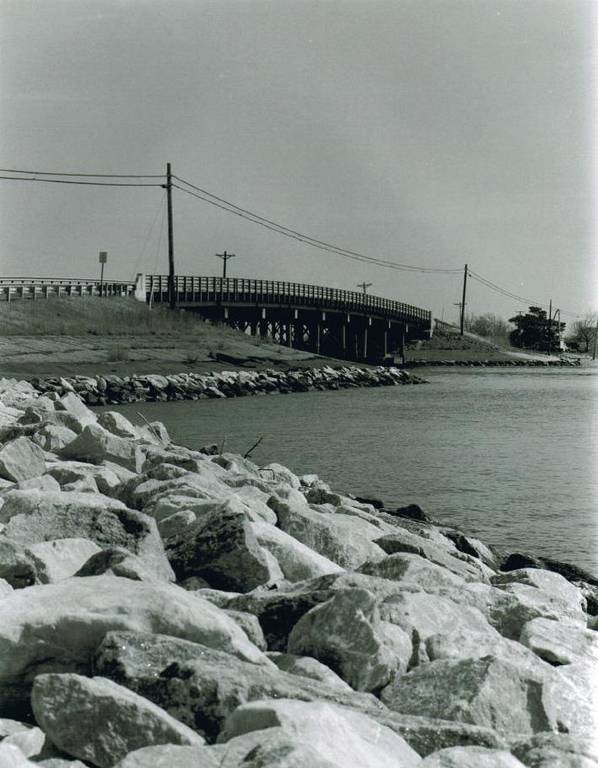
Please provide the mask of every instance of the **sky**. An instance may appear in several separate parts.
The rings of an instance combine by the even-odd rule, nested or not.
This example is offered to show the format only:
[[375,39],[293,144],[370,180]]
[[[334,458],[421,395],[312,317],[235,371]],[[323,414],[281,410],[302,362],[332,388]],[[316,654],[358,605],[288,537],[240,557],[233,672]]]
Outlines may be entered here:
[[[579,315],[598,308],[595,134],[598,126],[595,49],[598,5],[590,0],[63,0],[0,0],[0,166],[5,169],[60,173],[163,174],[168,161],[177,176],[213,194],[319,240],[392,263],[459,271],[441,274],[390,269],[349,259],[279,235],[177,190],[173,191],[175,263],[177,274],[221,274],[220,252],[235,253],[228,267],[230,275],[305,282],[354,290],[363,281],[372,283],[369,292],[432,309],[436,317],[456,321],[465,262],[478,275],[523,299],[511,299],[472,278],[468,282],[467,311],[509,317],[534,302]],[[132,279],[137,272],[166,273],[165,192],[162,187],[92,187],[2,179],[0,183],[0,276],[98,277],[98,251],[108,251],[107,278]]]

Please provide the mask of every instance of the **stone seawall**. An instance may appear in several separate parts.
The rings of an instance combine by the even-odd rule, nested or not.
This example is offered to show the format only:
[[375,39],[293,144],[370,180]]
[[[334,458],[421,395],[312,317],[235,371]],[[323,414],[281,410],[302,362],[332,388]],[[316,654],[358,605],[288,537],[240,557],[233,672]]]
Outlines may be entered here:
[[235,397],[257,395],[344,389],[354,387],[373,387],[423,383],[423,379],[394,367],[365,368],[350,366],[335,368],[325,366],[321,368],[311,368],[282,371],[271,369],[260,371],[225,371],[206,374],[192,373],[183,373],[168,375],[137,375],[124,377],[111,375],[89,377],[83,376],[60,378],[34,379],[32,383],[39,394],[54,392],[61,395],[67,392],[75,392],[88,405],[122,404],[143,401],[154,401]]
[[569,359],[563,358],[556,360],[528,359],[482,360],[457,360],[453,359],[433,360],[409,360],[400,367],[404,368],[445,366],[466,367],[522,367],[545,368],[576,367],[581,367],[581,359],[577,358]]
[[262,467],[238,455],[173,445],[163,424],[134,425],[116,411],[94,412],[72,391],[39,393],[31,383],[0,379],[0,767],[63,768],[375,768],[598,768],[598,579],[572,566],[513,553],[505,559],[473,537],[431,521],[416,504],[389,510],[381,501],[347,496],[313,474],[300,476],[276,462]]

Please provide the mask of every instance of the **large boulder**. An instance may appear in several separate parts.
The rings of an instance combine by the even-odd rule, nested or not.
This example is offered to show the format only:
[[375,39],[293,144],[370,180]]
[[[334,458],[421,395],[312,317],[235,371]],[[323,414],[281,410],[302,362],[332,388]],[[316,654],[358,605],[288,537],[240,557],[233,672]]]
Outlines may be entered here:
[[574,621],[584,623],[582,618],[586,607],[586,601],[580,588],[570,583],[565,577],[560,574],[549,570],[533,568],[524,568],[494,575],[491,580],[494,585],[507,591],[512,591],[516,594],[534,594],[532,590],[526,588],[532,587],[544,593],[544,600],[554,606],[556,610],[562,612],[563,618],[567,619],[571,617]]
[[421,764],[421,768],[526,768],[523,764],[507,750],[499,750],[480,747],[465,747],[457,746],[438,751],[428,756]]
[[37,721],[54,744],[63,752],[90,762],[100,768],[112,768],[113,764],[137,748],[164,743],[201,746],[205,743],[201,736],[143,697],[103,677],[88,678],[75,674],[41,674],[35,679],[32,692],[32,708]]
[[581,660],[593,661],[598,665],[598,633],[594,631],[552,620],[539,617],[526,623],[521,634],[520,641],[542,659],[556,665],[563,664],[569,664]]
[[466,583],[462,577],[416,554],[408,553],[396,553],[374,562],[367,562],[358,569],[360,573],[376,576],[391,580],[399,581],[402,585],[411,584],[425,591],[434,593],[440,591],[443,587],[452,588],[458,588]]
[[0,478],[18,482],[39,476],[45,473],[46,466],[44,452],[37,444],[27,437],[21,436],[4,444],[0,449]]
[[237,509],[224,502],[167,541],[167,553],[178,581],[194,576],[202,578],[211,586],[220,589],[247,592],[258,586],[276,580],[280,572],[273,571],[266,553],[259,545],[250,523]]
[[311,549],[280,529],[265,522],[251,522],[251,527],[260,545],[271,553],[276,558],[285,577],[288,581],[295,582],[328,574],[342,572],[342,568],[335,563]]
[[39,430],[35,434],[32,438],[33,442],[40,446],[44,451],[59,451],[66,445],[72,442],[76,437],[77,433],[65,426],[50,423],[45,425]]
[[308,547],[344,568],[354,569],[368,560],[378,560],[384,557],[384,551],[372,541],[380,536],[380,529],[373,525],[356,517],[350,515],[318,512],[310,508],[305,498],[299,491],[290,490],[285,499],[273,495],[269,501],[269,505],[276,513],[279,528]]
[[352,688],[328,667],[310,656],[298,656],[293,654],[276,652],[270,652],[267,655],[276,665],[282,671],[320,681],[330,686],[335,686],[344,691],[351,692]]
[[554,669],[553,674],[544,684],[542,702],[552,722],[556,723],[554,730],[587,740],[595,739],[598,732],[598,665],[594,660],[590,661],[584,659]]
[[145,747],[132,751],[116,764],[113,768],[225,768],[223,761],[226,756],[225,747],[200,747],[182,746],[174,744],[164,744],[155,746]]
[[289,653],[312,656],[327,665],[354,689],[364,691],[378,690],[388,683],[398,670],[405,670],[411,654],[411,643],[409,637],[400,631],[390,640],[384,631],[374,596],[366,590],[354,589],[338,592],[328,601],[313,608],[300,618],[289,635],[288,646]]
[[586,739],[574,738],[567,734],[560,734],[549,732],[543,732],[518,741],[511,745],[511,752],[529,768],[598,768],[598,745],[595,738]]
[[157,635],[114,632],[108,635],[99,647],[95,662],[96,673],[108,677],[146,697],[200,733],[210,742],[215,740],[222,728],[224,721],[237,707],[250,701],[269,698],[285,698],[309,701],[321,700],[376,711],[384,711],[382,705],[371,696],[343,690],[312,679],[283,672],[274,666],[266,667],[244,662],[228,654],[199,644]]
[[506,736],[515,733],[532,733],[553,729],[555,718],[549,718],[542,699],[543,674],[539,667],[527,668],[490,656],[479,659],[439,660],[424,664],[397,678],[381,692],[381,699],[388,707],[397,712],[444,718],[489,727]]
[[455,628],[459,628],[459,637],[454,639],[454,648],[444,648],[445,655],[455,658],[463,652],[461,633],[467,636],[476,635],[476,644],[479,644],[479,635],[486,635],[486,654],[489,648],[495,648],[504,638],[493,628],[479,610],[458,604],[446,598],[431,593],[402,591],[390,596],[380,604],[380,614],[383,619],[403,629],[411,639],[413,646],[413,654],[411,664],[420,664],[438,656],[427,645],[429,639],[450,637]]
[[256,664],[273,665],[247,638],[244,632],[221,610],[206,601],[176,586],[163,583],[146,583],[107,575],[84,578],[72,578],[53,584],[29,587],[15,591],[0,600],[0,713],[20,710],[26,705],[32,680],[38,672],[64,672],[87,673],[94,650],[106,632],[113,630],[155,632],[187,639],[220,649]]
[[62,492],[41,494],[34,491],[10,491],[0,511],[0,522],[7,522],[1,538],[26,546],[45,541],[68,538],[85,538],[95,543],[101,548],[117,546],[126,548],[141,558],[154,572],[157,577],[173,581],[174,575],[168,561],[154,520],[143,513],[126,508],[120,501],[95,493]]
[[226,742],[231,738],[255,731],[279,727],[299,743],[308,744],[319,757],[340,768],[413,768],[421,764],[421,758],[403,739],[391,730],[370,719],[367,715],[327,703],[286,700],[253,701],[236,709],[227,720],[219,741]]
[[140,445],[130,438],[118,437],[97,424],[92,424],[84,427],[81,433],[74,440],[59,451],[59,455],[63,458],[77,460],[97,464],[107,461],[113,462],[135,472],[141,472],[145,458]]
[[29,546],[25,551],[26,557],[31,561],[36,572],[36,583],[46,584],[56,582],[73,576],[86,561],[101,550],[96,543],[87,539],[77,537],[38,542]]

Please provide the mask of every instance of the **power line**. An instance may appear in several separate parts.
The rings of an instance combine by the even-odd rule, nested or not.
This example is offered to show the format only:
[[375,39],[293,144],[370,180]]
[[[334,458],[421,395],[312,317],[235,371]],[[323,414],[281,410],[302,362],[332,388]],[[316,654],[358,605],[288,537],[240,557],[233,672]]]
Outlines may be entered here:
[[299,241],[316,248],[350,258],[354,260],[401,271],[450,274],[460,273],[461,269],[448,269],[420,267],[413,265],[407,265],[371,256],[358,252],[349,250],[317,239],[277,223],[218,197],[175,176],[178,180],[187,185],[202,192],[201,196],[176,184],[172,186],[190,195],[232,214],[257,224],[277,233]]
[[0,179],[29,181],[43,183],[51,183],[77,185],[106,186],[117,187],[163,187],[163,184],[151,183],[135,183],[113,182],[99,182],[77,181],[73,181],[65,179],[54,179],[21,177],[11,176],[0,176]]
[[34,175],[59,176],[74,177],[88,177],[111,178],[163,178],[164,174],[145,175],[133,174],[104,174],[82,173],[49,172],[8,169],[0,169],[0,173],[12,173]]

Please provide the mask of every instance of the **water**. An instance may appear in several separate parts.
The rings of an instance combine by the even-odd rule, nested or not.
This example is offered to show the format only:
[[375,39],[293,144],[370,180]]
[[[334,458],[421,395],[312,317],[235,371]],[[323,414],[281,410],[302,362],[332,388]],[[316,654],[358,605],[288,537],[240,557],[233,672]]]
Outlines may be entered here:
[[598,368],[593,369],[429,371],[427,385],[187,402],[138,404],[121,409],[131,420],[139,422],[135,412],[165,422],[174,441],[194,448],[226,438],[226,450],[243,453],[263,434],[263,441],[251,456],[256,463],[281,462],[299,474],[315,472],[338,490],[382,497],[388,506],[417,502],[436,519],[459,527],[505,550],[543,554],[572,562],[598,573],[598,490],[595,470]]

